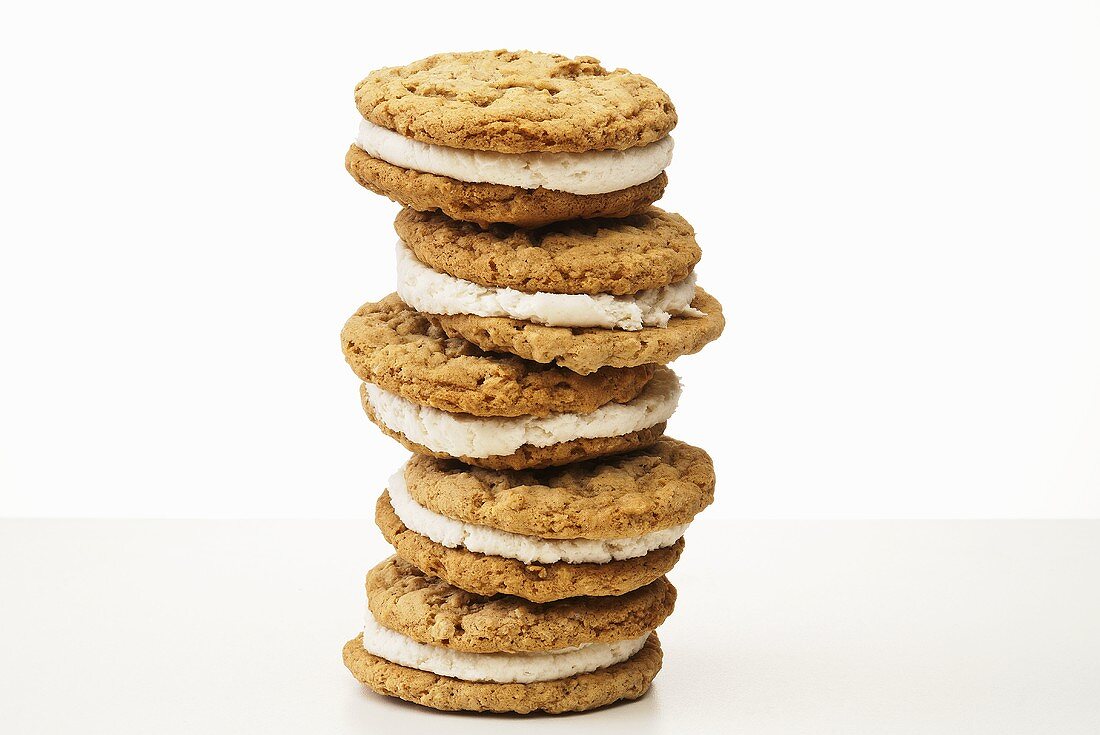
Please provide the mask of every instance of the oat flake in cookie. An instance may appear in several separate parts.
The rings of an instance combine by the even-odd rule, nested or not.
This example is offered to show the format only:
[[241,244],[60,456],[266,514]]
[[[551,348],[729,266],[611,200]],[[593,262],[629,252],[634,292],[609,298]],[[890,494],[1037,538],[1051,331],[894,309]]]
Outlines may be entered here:
[[483,224],[503,222],[529,227],[567,219],[626,216],[643,210],[663,194],[673,146],[669,133],[676,123],[676,112],[667,95],[648,78],[622,70],[606,70],[594,58],[528,52],[485,51],[436,55],[408,65],[377,70],[357,85],[355,98],[362,120],[345,162],[348,170],[361,185],[421,211],[441,210],[450,217]]

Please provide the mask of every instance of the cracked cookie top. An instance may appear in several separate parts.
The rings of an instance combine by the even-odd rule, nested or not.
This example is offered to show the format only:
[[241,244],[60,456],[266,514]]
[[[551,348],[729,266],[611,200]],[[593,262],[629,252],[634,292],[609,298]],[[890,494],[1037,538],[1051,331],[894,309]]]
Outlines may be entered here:
[[667,135],[677,123],[676,111],[668,95],[649,79],[623,69],[607,70],[595,58],[584,56],[573,58],[547,53],[500,50],[437,54],[401,67],[388,67],[371,72],[355,89],[355,102],[364,119],[421,142],[457,148],[513,153],[542,152],[580,152],[611,149],[622,150],[648,144]]

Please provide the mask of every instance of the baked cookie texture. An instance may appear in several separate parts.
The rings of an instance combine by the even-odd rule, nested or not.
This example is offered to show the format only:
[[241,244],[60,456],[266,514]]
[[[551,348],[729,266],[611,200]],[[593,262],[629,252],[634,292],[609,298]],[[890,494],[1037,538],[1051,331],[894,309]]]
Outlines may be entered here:
[[664,436],[648,447],[628,453],[541,470],[503,471],[473,467],[458,461],[414,455],[403,470],[408,492],[417,503],[446,517],[514,533],[554,539],[601,539],[633,537],[687,523],[714,500],[715,476],[711,458],[701,448]]
[[550,327],[504,317],[482,317],[464,314],[454,315],[434,315],[436,320],[448,335],[466,339],[484,350],[508,352],[540,363],[553,363],[584,375],[591,374],[605,367],[628,367],[654,363],[665,364],[681,356],[697,352],[720,335],[725,325],[721,304],[701,288],[697,288],[691,306],[706,313],[704,317],[674,316],[665,327],[647,327],[637,331],[590,328]]
[[417,403],[448,411],[483,416],[547,415],[554,412],[590,413],[608,402],[628,402],[638,395],[655,373],[652,364],[624,369],[612,368],[583,376],[565,368],[535,364],[504,353],[486,353],[464,339],[450,337],[429,317],[406,306],[395,293],[377,302],[364,304],[346,323],[340,336],[345,357],[357,377]]
[[493,223],[507,223],[522,227],[538,227],[557,221],[575,219],[624,217],[644,210],[663,195],[667,182],[667,175],[663,172],[647,182],[613,192],[583,195],[543,188],[527,189],[501,184],[464,182],[448,177],[404,168],[371,156],[352,143],[345,157],[345,168],[361,186],[401,204],[422,211],[440,210],[449,217],[488,226]]
[[673,610],[677,591],[664,577],[620,597],[578,597],[547,603],[536,603],[509,595],[488,597],[471,593],[430,576],[396,556],[392,556],[369,571],[365,583],[369,609],[380,624],[419,642],[474,653],[511,652],[545,652],[590,643],[609,643],[638,637],[658,627]]
[[557,713],[595,709],[622,699],[637,699],[647,692],[662,663],[662,652],[656,633],[650,635],[642,649],[632,657],[616,665],[562,679],[524,684],[516,683],[469,682],[394,664],[367,652],[362,646],[362,634],[344,644],[343,655],[344,663],[356,678],[378,693],[396,697],[435,709],[527,713],[538,711]]
[[676,111],[667,94],[648,78],[620,69],[608,71],[593,57],[570,58],[555,54],[500,50],[437,54],[404,66],[375,70],[357,85],[354,96],[358,110],[365,119],[423,143],[504,153],[547,152],[579,152],[610,149],[621,150],[650,143],[667,135],[677,123]]
[[[345,358],[361,381],[361,406],[378,428],[415,453],[403,470],[411,499],[430,511],[478,526],[551,540],[632,538],[686,524],[714,500],[714,464],[705,451],[663,435],[664,422],[624,436],[566,441],[546,447],[524,445],[511,455],[477,458],[435,452],[380,422],[367,394],[368,382],[414,403],[462,416],[492,418],[591,413],[606,405],[634,401],[665,363],[699,350],[722,333],[725,322],[719,301],[697,287],[692,305],[706,316],[673,316],[666,327],[631,330],[553,327],[502,317],[419,314],[394,295],[362,306],[347,322],[341,335]],[[694,231],[684,218],[653,206],[668,185],[666,173],[622,190],[588,195],[461,180],[391,164],[352,144],[345,155],[345,168],[360,185],[404,205],[393,227],[426,267],[482,286],[526,293],[628,296],[686,281],[702,258]],[[684,552],[684,539],[639,557],[599,563],[532,563],[443,545],[403,525],[385,491],[377,500],[375,522],[396,553],[369,571],[365,585],[370,615],[380,624],[419,643],[475,654],[545,652],[637,638],[658,627],[675,607],[676,591],[665,576]],[[623,69],[607,70],[594,58],[519,51],[442,53],[406,65],[375,70],[355,88],[355,103],[363,118],[411,141],[453,149],[514,155],[631,151],[666,138],[678,121],[671,99],[651,80]],[[436,709],[527,713],[584,711],[646,694],[663,661],[660,641],[652,632],[639,652],[619,664],[552,681],[507,684],[462,680],[396,664],[365,651],[361,634],[344,645],[343,661],[356,678],[375,691]],[[661,145],[628,158],[639,162],[670,147]],[[364,124],[363,130],[401,147],[401,141]],[[420,413],[417,418],[431,424],[441,416]],[[540,182],[560,179],[520,178],[528,186]],[[393,422],[418,435],[404,417]]]
[[448,548],[408,529],[393,511],[388,492],[383,492],[376,505],[376,524],[401,558],[426,573],[472,593],[487,596],[502,594],[516,596],[535,602],[549,602],[571,597],[621,595],[649,584],[660,578],[674,566],[684,547],[683,538],[671,546],[655,550],[641,557],[602,563],[579,563],[525,564],[518,560],[472,552],[462,548]]
[[621,219],[600,219],[560,222],[530,231],[500,224],[487,230],[467,222],[457,221],[436,212],[420,212],[406,207],[395,220],[395,230],[420,261],[435,270],[488,287],[509,288],[528,293],[595,294],[627,295],[671,284],[686,279],[702,256],[691,225],[681,216],[653,207]]

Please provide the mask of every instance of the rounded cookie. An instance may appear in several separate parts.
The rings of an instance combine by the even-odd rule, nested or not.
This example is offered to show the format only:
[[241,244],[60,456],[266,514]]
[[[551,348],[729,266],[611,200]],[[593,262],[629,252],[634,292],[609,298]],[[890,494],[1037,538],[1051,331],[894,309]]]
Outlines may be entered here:
[[498,471],[469,466],[461,462],[416,455],[405,465],[404,476],[409,494],[418,504],[449,518],[514,533],[553,539],[609,539],[635,537],[689,522],[714,500],[715,475],[712,460],[704,450],[666,436],[645,448],[628,453],[556,467],[524,471]]
[[543,447],[526,444],[510,455],[495,455],[486,457],[452,456],[442,452],[437,452],[411,440],[402,433],[387,426],[379,419],[370,402],[364,385],[360,389],[361,404],[368,418],[385,434],[396,440],[413,453],[444,459],[457,459],[470,465],[499,470],[518,470],[550,467],[629,451],[650,445],[663,435],[666,422],[620,436],[576,439]]
[[345,168],[361,186],[401,204],[422,211],[440,210],[449,217],[488,226],[493,223],[506,223],[522,227],[537,227],[561,220],[624,217],[644,210],[663,195],[667,182],[667,175],[663,172],[649,181],[616,191],[599,194],[578,194],[541,188],[527,189],[501,184],[464,182],[449,177],[403,168],[373,157],[353,143],[345,156]]
[[435,709],[527,713],[540,710],[549,713],[590,710],[624,699],[637,699],[647,692],[662,663],[662,651],[656,633],[651,633],[641,651],[625,661],[608,667],[562,679],[528,683],[470,682],[398,665],[368,653],[363,647],[361,634],[344,645],[343,662],[357,679],[378,693],[399,698]]
[[537,364],[500,353],[488,354],[461,338],[448,337],[430,318],[411,309],[394,293],[380,301],[363,305],[347,322],[340,334],[345,358],[358,377],[414,402],[448,411],[484,416],[546,415],[557,412],[588,413],[611,401],[627,402],[637,396],[653,376],[655,368],[651,365],[625,369],[611,368],[585,377],[567,369]]
[[547,603],[536,603],[510,595],[486,597],[468,592],[427,574],[395,555],[375,567],[366,575],[366,590],[370,612],[381,625],[422,643],[473,653],[551,651],[589,643],[608,643],[640,637],[659,626],[674,609],[676,589],[664,577],[619,597],[579,597]]
[[393,511],[388,492],[383,492],[376,505],[376,523],[385,538],[395,549],[398,556],[427,573],[462,589],[481,595],[509,594],[536,602],[547,602],[577,596],[610,596],[621,595],[649,584],[663,576],[675,565],[685,545],[682,538],[673,545],[652,551],[641,557],[602,563],[579,563],[525,564],[518,560],[472,552],[462,548],[448,548],[424,536],[409,530]]
[[553,363],[587,376],[607,366],[627,367],[653,363],[665,364],[680,356],[697,352],[721,334],[725,323],[720,303],[698,287],[691,306],[706,313],[704,317],[674,316],[665,327],[649,327],[634,331],[594,328],[550,327],[504,317],[480,317],[466,314],[433,316],[449,335],[462,337],[486,350],[504,351],[541,363]]
[[488,287],[509,288],[528,293],[591,294],[627,295],[679,282],[689,275],[702,256],[691,226],[683,217],[652,206],[643,212],[620,219],[599,219],[561,222],[531,231],[502,225],[485,230],[467,222],[456,221],[437,212],[428,213],[406,208],[396,217],[395,230],[420,261],[434,270]]
[[404,66],[375,70],[355,87],[355,102],[361,115],[373,123],[428,144],[504,153],[547,152],[576,152],[628,148],[647,144],[666,136],[678,122],[670,97],[649,79],[622,69],[608,71],[593,57],[569,58],[561,55],[523,51],[498,50],[437,54]]

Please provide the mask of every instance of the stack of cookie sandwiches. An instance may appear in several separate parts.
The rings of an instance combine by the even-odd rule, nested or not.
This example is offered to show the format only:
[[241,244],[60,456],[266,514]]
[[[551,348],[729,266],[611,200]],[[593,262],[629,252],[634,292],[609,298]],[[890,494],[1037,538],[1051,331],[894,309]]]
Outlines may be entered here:
[[714,466],[705,451],[664,435],[682,390],[668,363],[717,339],[725,325],[720,304],[694,283],[701,252],[688,221],[652,205],[664,192],[677,113],[667,95],[649,79],[623,70],[606,71],[594,58],[523,52],[447,53],[369,74],[354,91],[362,121],[345,165],[357,182],[404,205],[396,220],[396,292],[359,308],[341,332],[345,358],[360,380],[362,409],[379,428],[413,453],[392,475],[376,504],[376,523],[396,553],[367,573],[364,631],[344,647],[344,661],[356,678],[378,692],[442,710],[577,712],[644,695],[662,663],[656,629],[672,611],[677,592],[664,576],[676,564],[691,520],[714,499]]

